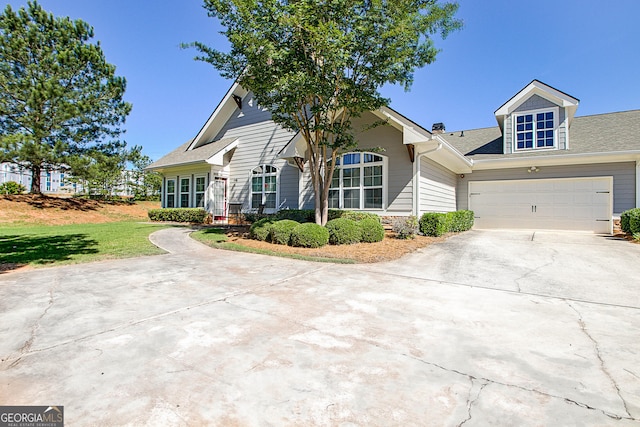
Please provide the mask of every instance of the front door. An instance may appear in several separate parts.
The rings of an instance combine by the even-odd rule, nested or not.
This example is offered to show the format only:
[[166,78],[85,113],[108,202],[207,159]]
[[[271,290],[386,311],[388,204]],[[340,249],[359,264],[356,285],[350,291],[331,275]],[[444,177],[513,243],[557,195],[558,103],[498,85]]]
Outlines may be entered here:
[[216,178],[213,182],[213,209],[212,213],[215,220],[221,220],[226,219],[226,184],[227,180],[223,178]]

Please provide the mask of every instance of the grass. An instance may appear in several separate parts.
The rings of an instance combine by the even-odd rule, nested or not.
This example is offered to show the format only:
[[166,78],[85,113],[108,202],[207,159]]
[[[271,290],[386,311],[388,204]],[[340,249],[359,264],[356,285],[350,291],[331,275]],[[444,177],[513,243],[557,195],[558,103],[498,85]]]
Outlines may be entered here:
[[148,238],[150,233],[166,226],[153,224],[146,224],[128,221],[129,222],[113,222],[93,224],[79,224],[52,226],[48,225],[0,225],[0,264],[17,266],[28,265],[32,266],[57,265],[145,255],[161,254],[165,252],[151,244]]
[[217,228],[209,228],[204,230],[200,230],[192,233],[191,237],[211,247],[220,249],[265,255],[308,261],[347,264],[353,264],[357,262],[350,259],[306,256],[297,254],[286,253],[264,249],[253,248],[232,242],[228,242],[225,230]]

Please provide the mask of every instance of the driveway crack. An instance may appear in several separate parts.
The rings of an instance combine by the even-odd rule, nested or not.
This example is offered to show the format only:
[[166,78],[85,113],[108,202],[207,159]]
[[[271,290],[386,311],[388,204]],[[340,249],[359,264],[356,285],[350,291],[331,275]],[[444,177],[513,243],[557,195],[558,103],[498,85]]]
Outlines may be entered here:
[[[473,406],[477,401],[483,389],[488,385],[493,384],[518,389],[526,392],[533,393],[550,398],[562,400],[567,403],[589,410],[597,411],[609,418],[617,420],[623,420],[640,421],[640,419],[635,418],[627,411],[627,416],[622,416],[612,413],[606,411],[572,399],[531,388],[527,388],[519,385],[506,383],[483,377],[479,377],[423,359],[407,353],[397,352],[396,354],[409,358],[424,364],[444,371],[462,376],[470,380],[473,386],[475,381],[479,381],[481,385],[473,400],[471,397],[472,389],[467,401],[468,415],[470,415]],[[339,337],[325,330],[309,325],[302,321],[294,320],[278,314],[244,306],[230,301],[224,301],[237,308],[249,311],[256,312],[284,320],[292,324],[316,331],[334,338],[340,339],[345,337]],[[393,350],[383,346],[377,342],[358,337],[350,336],[353,340],[371,345],[380,349],[393,352]],[[470,418],[461,423],[459,426],[469,421]]]
[[37,336],[38,331],[40,328],[40,324],[42,320],[46,315],[53,305],[55,301],[54,296],[54,289],[57,284],[57,280],[54,278],[54,282],[48,291],[49,299],[47,305],[40,316],[35,320],[31,326],[29,338],[25,342],[18,350],[19,354],[13,362],[8,366],[11,368],[19,364],[25,354],[29,353]]
[[619,386],[611,374],[608,370],[602,357],[600,349],[599,344],[589,332],[587,328],[581,313],[571,303],[567,301],[567,305],[577,314],[578,318],[578,323],[581,329],[584,334],[593,344],[595,354],[599,362],[602,371],[605,375],[610,381],[622,403],[626,413],[630,418],[632,416],[627,405],[627,403],[623,397]]
[[[519,282],[525,279],[539,271],[541,269],[549,266],[555,263],[558,253],[555,249],[551,249],[552,252],[550,261],[544,264],[530,270],[524,274],[513,280],[517,287],[517,292],[520,293],[522,292],[522,288]],[[533,236],[532,239],[533,242]],[[535,237],[535,232],[534,235]]]
[[471,386],[469,390],[469,394],[467,400],[467,418],[457,425],[457,427],[461,427],[462,426],[472,419],[472,410],[473,406],[479,399],[480,395],[483,390],[489,383],[482,380],[478,389],[473,398],[472,397],[473,392],[476,387],[476,383],[475,379],[470,377]]

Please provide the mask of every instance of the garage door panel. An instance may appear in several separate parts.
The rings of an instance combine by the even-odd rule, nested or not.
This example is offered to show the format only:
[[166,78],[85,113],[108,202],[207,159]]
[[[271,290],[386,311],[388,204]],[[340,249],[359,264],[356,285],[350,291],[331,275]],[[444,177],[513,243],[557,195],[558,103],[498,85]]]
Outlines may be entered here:
[[593,177],[591,178],[547,179],[513,180],[509,181],[474,181],[469,183],[469,205],[476,218],[476,228],[508,228],[586,230],[602,233],[611,233],[613,177]]

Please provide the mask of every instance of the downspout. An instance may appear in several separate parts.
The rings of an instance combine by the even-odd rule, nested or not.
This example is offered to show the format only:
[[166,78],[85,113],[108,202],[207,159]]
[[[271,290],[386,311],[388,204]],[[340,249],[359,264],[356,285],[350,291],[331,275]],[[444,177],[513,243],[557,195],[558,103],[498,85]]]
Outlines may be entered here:
[[416,155],[416,158],[414,162],[415,173],[414,186],[414,215],[419,218],[420,215],[420,184],[421,164],[420,160],[422,156],[435,152],[441,149],[443,145],[442,141],[438,141],[438,145],[433,148],[423,152]]

